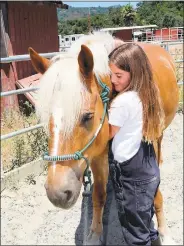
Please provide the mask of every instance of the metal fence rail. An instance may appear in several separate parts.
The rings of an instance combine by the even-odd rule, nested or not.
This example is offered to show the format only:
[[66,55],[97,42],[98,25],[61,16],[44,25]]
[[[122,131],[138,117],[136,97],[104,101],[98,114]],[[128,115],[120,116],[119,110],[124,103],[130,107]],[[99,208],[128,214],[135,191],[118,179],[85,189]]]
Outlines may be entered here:
[[1,92],[0,95],[2,97],[9,96],[17,94],[23,94],[27,92],[34,91],[38,90],[40,88],[36,87],[29,87],[31,88],[27,88],[15,90],[5,92]]
[[184,62],[184,60],[175,60],[175,63],[179,63]]
[[26,128],[10,133],[6,134],[7,135],[2,135],[1,137],[1,141],[4,140],[11,138],[15,136],[22,135],[20,134],[26,133],[30,131],[38,129],[43,127],[45,125],[43,124],[37,124],[37,125]]
[[183,81],[180,81],[176,84],[180,85],[183,85]]
[[[1,58],[0,63],[9,63],[13,62],[26,61],[30,60],[30,55],[26,54],[25,55],[21,55],[11,56],[3,58]],[[53,52],[51,53],[42,53],[38,54],[46,58],[51,58],[56,55],[63,53],[64,52]]]
[[[4,140],[14,137],[33,130],[38,129],[44,126],[44,124],[37,124],[37,125],[26,128],[10,133],[6,134],[7,135],[2,135],[0,139],[1,141]],[[31,88],[26,88],[22,89],[14,90],[6,92],[2,92],[0,95],[2,97],[9,96],[17,94],[23,94],[27,92],[34,91],[38,90],[40,88],[36,87],[29,87]]]

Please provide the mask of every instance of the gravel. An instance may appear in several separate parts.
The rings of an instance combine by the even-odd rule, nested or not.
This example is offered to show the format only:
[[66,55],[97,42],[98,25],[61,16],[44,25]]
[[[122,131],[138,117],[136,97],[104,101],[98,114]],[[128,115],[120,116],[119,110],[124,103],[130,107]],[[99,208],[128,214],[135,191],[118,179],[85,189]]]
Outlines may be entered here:
[[[46,176],[44,175],[34,178],[37,184],[25,182],[20,183],[13,188],[4,190],[1,195],[1,245],[81,245],[89,230],[89,226],[91,222],[92,212],[91,198],[83,198],[81,193],[76,204],[69,210],[62,210],[54,207],[47,198],[45,193],[44,184]],[[177,245],[183,245],[183,114],[177,113],[172,123],[165,132],[163,144],[163,154],[164,162],[161,168],[161,176],[162,178],[160,187],[164,197],[164,209],[169,229],[172,236]],[[122,245],[123,241],[115,204],[113,192],[109,192],[104,214],[104,236],[106,237],[108,245]]]

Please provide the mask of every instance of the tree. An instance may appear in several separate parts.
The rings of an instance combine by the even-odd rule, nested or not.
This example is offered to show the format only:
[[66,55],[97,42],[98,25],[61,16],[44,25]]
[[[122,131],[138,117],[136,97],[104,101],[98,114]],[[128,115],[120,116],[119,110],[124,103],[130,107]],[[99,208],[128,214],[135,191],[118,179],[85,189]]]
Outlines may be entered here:
[[139,2],[137,5],[137,14],[136,19],[140,24],[140,22],[146,24],[154,24],[158,25],[159,28],[166,27],[179,26],[183,26],[183,21],[182,23],[183,15],[183,2],[179,1],[166,1],[168,2],[162,1],[154,1],[150,2]]
[[125,26],[132,26],[134,24],[136,15],[136,12],[130,4],[129,4],[127,5],[126,5],[122,7],[121,6],[120,12],[121,16],[123,19]]
[[[183,26],[183,2],[179,1],[170,2],[160,1],[147,1],[143,2],[138,2],[136,10],[129,4],[124,6],[110,7],[105,14],[103,8],[91,8],[91,25],[94,30],[97,30],[101,28],[112,27],[124,26],[143,25],[156,24],[159,28],[166,27],[179,26]],[[88,13],[84,7],[81,11],[76,11],[76,8],[72,8],[71,19],[63,21],[63,20],[58,22],[58,29],[60,34],[73,34],[82,33],[86,34],[89,30],[88,23],[88,17],[84,17],[84,14]],[[100,9],[100,13],[98,12]]]
[[124,26],[124,22],[122,17],[121,14],[121,10],[119,6],[119,8],[115,8],[111,7],[110,9],[109,7],[109,12],[108,16],[111,21],[113,26],[115,27],[120,26]]
[[172,13],[166,13],[163,18],[162,25],[164,27],[170,27],[177,26],[181,26],[183,22],[183,19],[181,17],[177,16],[177,17]]

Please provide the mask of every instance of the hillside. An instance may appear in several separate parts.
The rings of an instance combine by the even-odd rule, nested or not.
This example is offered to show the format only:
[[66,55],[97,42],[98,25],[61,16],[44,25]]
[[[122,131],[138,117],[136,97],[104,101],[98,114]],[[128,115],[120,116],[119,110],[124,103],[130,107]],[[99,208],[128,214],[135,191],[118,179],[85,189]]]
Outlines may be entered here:
[[[57,9],[58,19],[58,21],[62,21],[78,19],[86,17],[89,15],[89,8],[85,7],[80,7],[82,8],[76,7],[70,7],[67,9]],[[109,8],[98,6],[100,7],[91,7],[90,10],[90,15],[92,16],[100,14],[104,14],[108,13]],[[118,6],[112,6],[115,7],[120,7],[120,5],[116,5]]]
[[102,28],[113,27],[132,26],[136,26],[156,24],[159,28],[172,27],[179,27],[183,26],[183,6],[184,6],[182,1],[172,2],[173,1],[161,2],[154,1],[150,2],[146,1],[147,2],[139,2],[135,8],[130,4],[122,6],[118,5],[111,7],[106,8],[102,7],[90,7],[90,22],[88,18],[89,12],[89,8],[75,8],[70,6],[68,10],[58,9],[58,32],[62,35],[74,34],[87,33],[91,30],[98,30]]

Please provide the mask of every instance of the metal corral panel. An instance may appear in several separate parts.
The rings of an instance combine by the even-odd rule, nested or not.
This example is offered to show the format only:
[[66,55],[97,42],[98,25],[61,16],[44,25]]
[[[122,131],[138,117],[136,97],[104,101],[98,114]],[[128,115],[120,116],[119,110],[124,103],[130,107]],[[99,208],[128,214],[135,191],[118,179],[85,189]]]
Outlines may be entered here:
[[155,37],[155,39],[164,40],[177,40],[182,37],[182,28],[161,28],[163,29],[159,29],[154,31]]
[[[28,47],[33,47],[38,53],[42,53],[55,52],[59,51],[58,36],[57,17],[56,6],[45,4],[40,5],[34,4],[30,2],[8,2],[8,14],[9,34],[12,45],[14,55],[20,55],[28,53]],[[22,62],[16,62],[18,80],[29,76],[35,74],[35,72],[32,66],[30,61],[26,61]]]

